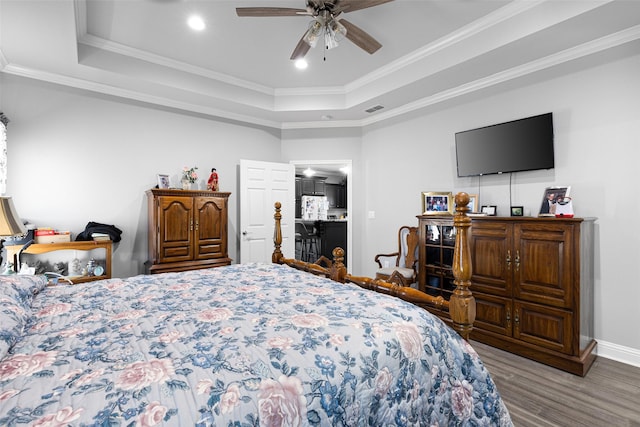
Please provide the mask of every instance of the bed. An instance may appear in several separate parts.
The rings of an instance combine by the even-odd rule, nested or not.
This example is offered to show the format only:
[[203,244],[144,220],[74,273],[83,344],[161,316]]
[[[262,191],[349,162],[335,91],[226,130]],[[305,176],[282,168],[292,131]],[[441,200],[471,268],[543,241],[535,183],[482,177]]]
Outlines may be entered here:
[[[301,263],[302,269],[315,270],[315,274],[292,268],[276,249],[277,263],[236,264],[225,267],[106,280],[79,284],[48,286],[45,276],[0,276],[0,426],[68,426],[260,426],[379,426],[512,425],[506,408],[490,376],[472,347],[454,330],[413,302],[365,289],[345,279],[343,283],[323,277],[330,270],[352,279],[334,259],[329,268]],[[369,282],[360,285],[382,286],[386,294],[392,286]]]

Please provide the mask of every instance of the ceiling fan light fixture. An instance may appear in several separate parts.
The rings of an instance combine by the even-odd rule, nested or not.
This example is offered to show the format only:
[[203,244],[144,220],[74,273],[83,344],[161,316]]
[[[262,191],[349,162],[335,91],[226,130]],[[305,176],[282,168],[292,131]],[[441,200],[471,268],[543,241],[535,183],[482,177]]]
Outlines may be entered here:
[[320,36],[322,34],[323,28],[322,24],[315,19],[310,25],[308,30],[303,37],[303,39],[310,47],[315,47]]
[[309,167],[306,167],[308,168],[304,170],[303,173],[306,177],[310,177],[314,175],[315,175],[316,172]]
[[339,43],[338,42],[332,35],[330,32],[325,32],[325,45],[328,50],[338,47]]
[[332,19],[327,26],[332,37],[338,42],[342,41],[347,35],[347,30],[345,26],[340,23],[337,19]]
[[325,34],[325,45],[327,49],[332,49],[338,46],[340,41],[342,41],[346,36],[347,30],[340,22],[335,19],[331,19],[326,25]]
[[297,59],[294,64],[297,69],[303,70],[307,68],[308,66],[308,62],[303,58],[299,58],[301,59]]

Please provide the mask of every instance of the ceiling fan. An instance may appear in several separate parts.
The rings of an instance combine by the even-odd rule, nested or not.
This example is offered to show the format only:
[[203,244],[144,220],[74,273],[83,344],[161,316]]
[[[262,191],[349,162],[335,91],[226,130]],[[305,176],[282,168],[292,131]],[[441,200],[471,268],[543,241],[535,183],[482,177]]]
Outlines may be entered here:
[[337,46],[340,39],[345,37],[356,45],[370,54],[374,53],[383,46],[369,34],[355,25],[341,17],[342,13],[347,13],[387,3],[394,0],[306,0],[306,9],[275,7],[240,7],[236,8],[237,15],[241,17],[271,17],[294,16],[311,16],[313,20],[293,51],[290,59],[295,60],[303,58],[311,47],[315,46],[320,38],[324,35],[324,44],[327,49],[331,49]]

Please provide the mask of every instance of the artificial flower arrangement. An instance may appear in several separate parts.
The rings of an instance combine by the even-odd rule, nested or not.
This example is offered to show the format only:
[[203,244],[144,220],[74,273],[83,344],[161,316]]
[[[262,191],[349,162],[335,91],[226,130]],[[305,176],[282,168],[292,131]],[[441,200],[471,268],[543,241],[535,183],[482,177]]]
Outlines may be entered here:
[[198,180],[198,175],[196,171],[198,169],[197,167],[193,167],[189,168],[185,166],[183,170],[182,179],[182,181],[185,181],[190,183],[194,183]]

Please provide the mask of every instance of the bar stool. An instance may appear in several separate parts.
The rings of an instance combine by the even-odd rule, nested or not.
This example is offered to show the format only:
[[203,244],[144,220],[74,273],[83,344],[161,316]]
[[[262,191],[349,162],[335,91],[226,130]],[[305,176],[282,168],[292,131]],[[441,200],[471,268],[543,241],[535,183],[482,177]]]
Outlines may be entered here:
[[313,232],[309,232],[304,223],[296,223],[295,234],[296,232],[296,244],[298,241],[298,234],[300,235],[301,251],[300,259],[306,262],[312,262],[319,258],[320,249],[319,242],[319,236]]

